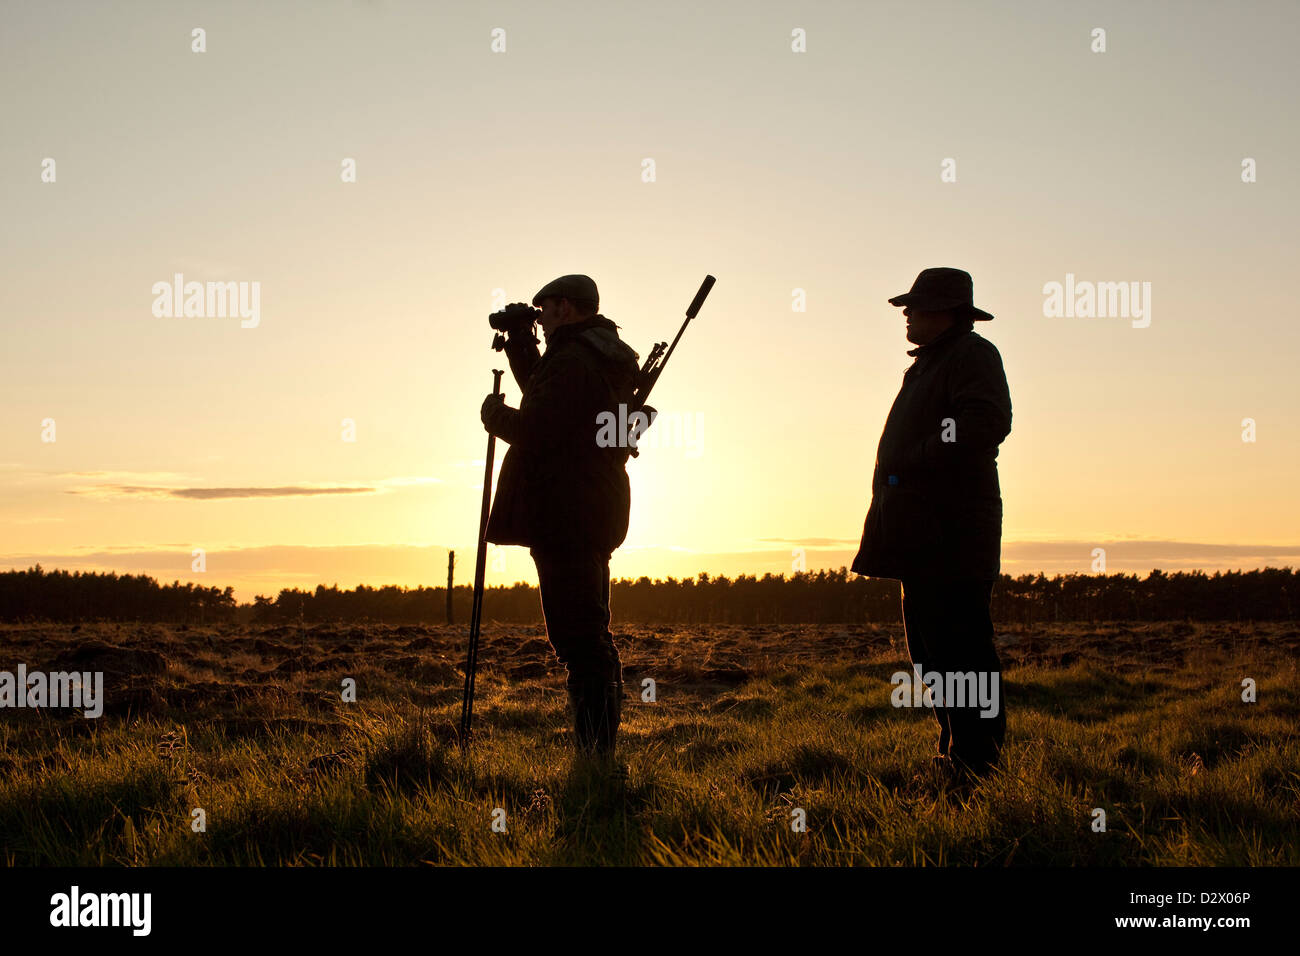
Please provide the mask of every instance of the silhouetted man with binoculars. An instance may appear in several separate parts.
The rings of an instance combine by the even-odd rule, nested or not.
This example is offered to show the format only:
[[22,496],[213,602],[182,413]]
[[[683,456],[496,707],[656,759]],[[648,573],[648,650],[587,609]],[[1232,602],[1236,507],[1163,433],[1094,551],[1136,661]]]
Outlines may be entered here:
[[[518,410],[505,405],[502,395],[488,395],[480,412],[486,431],[510,443],[502,465],[486,533],[489,543],[528,546],[536,567],[548,637],[560,662],[565,663],[578,752],[598,756],[612,756],[621,713],[622,681],[620,658],[609,628],[610,557],[626,537],[630,512],[630,488],[625,466],[629,449],[598,440],[598,417],[632,403],[638,375],[637,353],[619,339],[616,324],[600,314],[597,285],[586,275],[566,275],[546,285],[532,298],[535,309],[518,302],[491,316],[491,325],[505,334],[504,350],[522,394]],[[545,354],[539,352],[533,323],[542,327],[546,343]]]

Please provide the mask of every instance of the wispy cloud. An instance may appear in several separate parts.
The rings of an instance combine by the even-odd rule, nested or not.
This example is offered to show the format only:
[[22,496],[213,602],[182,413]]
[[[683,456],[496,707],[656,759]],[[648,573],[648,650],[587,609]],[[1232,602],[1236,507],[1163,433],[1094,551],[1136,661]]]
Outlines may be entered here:
[[302,497],[329,495],[378,494],[397,489],[440,483],[440,479],[420,476],[399,476],[356,485],[303,483],[298,485],[276,486],[227,486],[217,487],[175,486],[119,483],[88,485],[68,489],[65,493],[94,498],[143,498],[197,500]]
[[135,497],[211,500],[216,499],[289,497],[340,494],[374,493],[377,489],[363,486],[309,487],[304,486],[176,488],[124,485],[106,485],[75,489],[71,489],[66,493],[100,498]]

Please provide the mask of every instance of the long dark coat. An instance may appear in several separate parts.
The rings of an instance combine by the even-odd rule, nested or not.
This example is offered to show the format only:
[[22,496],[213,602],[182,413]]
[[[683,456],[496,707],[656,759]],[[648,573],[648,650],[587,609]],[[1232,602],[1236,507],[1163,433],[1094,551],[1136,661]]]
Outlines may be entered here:
[[907,352],[916,359],[906,373],[881,435],[872,482],[872,497],[859,550],[851,569],[862,575],[902,579],[913,577],[994,579],[999,575],[1002,507],[996,461],[998,447],[1011,430],[1011,402],[1001,357],[995,346],[965,325],[959,324],[928,345]]
[[637,353],[619,339],[615,323],[600,315],[559,327],[550,335],[545,353],[539,354],[535,338],[511,333],[505,349],[522,395],[518,409],[501,406],[486,424],[487,429],[511,444],[503,460],[487,530],[487,540],[500,545],[520,545],[552,552],[613,552],[626,538],[630,513],[630,488],[625,466],[627,449],[598,445],[599,415],[607,410],[617,417],[619,404],[631,404],[638,372]]

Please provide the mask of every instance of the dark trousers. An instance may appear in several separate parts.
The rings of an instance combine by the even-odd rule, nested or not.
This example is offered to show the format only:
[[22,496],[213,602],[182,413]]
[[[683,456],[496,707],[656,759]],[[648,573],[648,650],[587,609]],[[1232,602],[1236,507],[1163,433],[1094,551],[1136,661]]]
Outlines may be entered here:
[[621,663],[609,626],[611,615],[609,602],[610,584],[609,554],[596,552],[547,552],[533,547],[530,551],[537,569],[542,608],[549,640],[560,662],[567,666],[569,687],[596,685],[621,681]]
[[1006,724],[1005,696],[1002,691],[1000,662],[993,641],[994,630],[990,614],[992,580],[955,580],[907,579],[902,582],[902,606],[908,649],[913,665],[920,665],[923,672],[985,674],[989,691],[993,691],[992,675],[996,674],[997,716],[982,716],[980,702],[968,698],[963,707],[950,706],[956,701],[946,701],[933,709],[940,728],[938,751],[980,772],[997,761],[1005,736]]

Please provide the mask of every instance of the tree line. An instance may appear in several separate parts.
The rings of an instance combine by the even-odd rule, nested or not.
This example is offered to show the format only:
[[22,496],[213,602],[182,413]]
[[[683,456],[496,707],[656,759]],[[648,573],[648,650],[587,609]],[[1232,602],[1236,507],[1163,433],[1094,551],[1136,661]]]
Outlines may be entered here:
[[57,621],[104,620],[166,622],[218,623],[234,620],[238,606],[233,587],[200,587],[191,582],[160,585],[152,576],[93,572],[46,571],[38,564],[29,569],[0,572],[0,621],[40,620]]
[[[0,620],[132,620],[183,623],[319,623],[323,622],[442,623],[446,618],[446,588],[358,587],[347,590],[319,585],[314,590],[282,589],[276,597],[258,595],[252,604],[237,605],[231,588],[205,588],[177,581],[163,586],[149,576],[91,572],[43,571],[39,565],[27,570],[0,572]],[[1166,573],[1154,569],[1144,579],[1135,574],[1003,575],[993,589],[992,612],[995,622],[1031,624],[1063,621],[1248,620],[1294,620],[1299,570],[1267,568],[1248,571]],[[900,622],[898,581],[863,578],[842,567],[838,570],[779,574],[653,579],[618,579],[611,583],[611,603],[616,623],[725,623],[766,625]],[[484,620],[517,623],[542,622],[537,588],[519,583],[488,588],[484,601]],[[462,585],[451,590],[454,621],[466,623],[471,613],[472,589]]]

